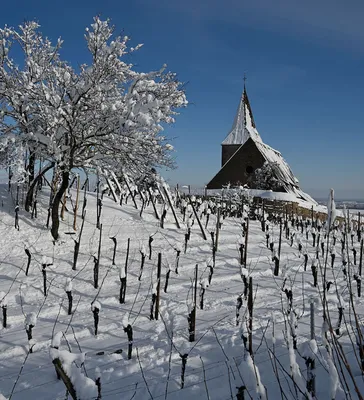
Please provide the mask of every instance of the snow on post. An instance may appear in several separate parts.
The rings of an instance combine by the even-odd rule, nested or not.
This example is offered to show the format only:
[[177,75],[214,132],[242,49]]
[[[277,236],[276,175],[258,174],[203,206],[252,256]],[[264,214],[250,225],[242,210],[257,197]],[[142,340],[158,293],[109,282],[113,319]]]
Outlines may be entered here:
[[91,305],[91,311],[93,312],[94,322],[94,333],[96,337],[98,333],[99,316],[99,312],[101,311],[101,305],[98,301],[94,301]]
[[76,363],[81,364],[82,365],[85,361],[85,353],[74,354],[66,350],[61,350],[54,348],[50,348],[50,355],[57,372],[64,383],[69,393],[74,400],[84,400],[93,399],[98,396],[97,384],[91,379],[87,377],[81,372],[81,368],[77,367]]
[[337,215],[334,198],[334,190],[332,189],[330,189],[330,193],[328,202],[327,211],[327,222],[328,230],[330,230],[332,226],[333,225]]
[[128,341],[128,359],[129,361],[132,357],[133,336],[133,329],[129,321],[128,315],[126,313],[122,321],[124,332],[127,333]]
[[29,352],[32,353],[33,351],[33,347],[35,343],[34,343],[32,334],[32,330],[36,325],[37,321],[37,317],[36,313],[32,312],[28,314],[27,314],[25,318],[25,329],[26,331],[29,344]]
[[204,306],[204,298],[206,290],[209,285],[208,279],[202,279],[200,282],[200,309],[203,310]]
[[2,309],[3,320],[2,323],[3,328],[7,328],[7,305],[8,305],[7,301],[7,297],[5,293],[6,292],[1,291],[0,294],[0,306]]
[[73,298],[72,293],[72,280],[71,278],[67,278],[65,285],[65,291],[67,295],[68,299],[68,315],[71,315],[72,313]]

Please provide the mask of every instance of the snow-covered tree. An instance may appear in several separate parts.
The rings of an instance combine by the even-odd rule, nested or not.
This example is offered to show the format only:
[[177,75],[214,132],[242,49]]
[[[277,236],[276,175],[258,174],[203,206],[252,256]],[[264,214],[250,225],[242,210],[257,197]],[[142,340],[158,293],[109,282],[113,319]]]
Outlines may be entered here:
[[[7,27],[0,32],[4,44],[0,54],[0,94],[2,107],[1,130],[3,134],[2,149],[8,152],[12,149],[19,154],[18,160],[23,160],[21,155],[34,143],[39,143],[37,150],[42,158],[54,164],[62,181],[54,196],[52,208],[52,235],[57,240],[59,224],[59,207],[62,197],[68,186],[71,170],[75,168],[121,171],[125,174],[140,175],[148,172],[153,166],[172,166],[170,154],[172,147],[162,133],[164,124],[174,123],[175,110],[188,104],[181,84],[174,73],[166,72],[166,66],[155,72],[143,73],[134,71],[132,64],[123,61],[124,57],[142,47],[128,48],[128,37],[115,37],[114,30],[109,21],[103,21],[96,16],[91,27],[86,29],[85,39],[91,56],[91,64],[81,64],[78,71],[59,59],[58,52],[61,41],[53,48],[46,39],[39,39],[38,25],[34,23],[26,24],[31,34],[26,34],[21,26],[20,33]],[[19,38],[26,43],[22,48],[26,58],[24,71],[19,71],[8,55],[11,47],[11,38]],[[16,86],[19,99],[14,99],[9,95],[11,83],[20,74],[27,81]]]
[[282,185],[279,180],[278,180],[274,171],[274,164],[268,163],[270,162],[265,161],[262,167],[257,169],[250,175],[248,183],[250,187],[257,189],[266,190],[271,190],[275,191],[279,190]]

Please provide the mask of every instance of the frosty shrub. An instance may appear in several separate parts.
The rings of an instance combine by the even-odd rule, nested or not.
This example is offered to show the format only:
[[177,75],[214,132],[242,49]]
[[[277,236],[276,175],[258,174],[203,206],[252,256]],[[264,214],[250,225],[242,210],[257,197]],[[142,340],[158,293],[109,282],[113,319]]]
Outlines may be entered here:
[[278,191],[282,185],[279,180],[276,176],[274,167],[274,163],[270,163],[266,161],[261,168],[257,168],[248,178],[248,185],[253,188],[257,189],[266,190]]

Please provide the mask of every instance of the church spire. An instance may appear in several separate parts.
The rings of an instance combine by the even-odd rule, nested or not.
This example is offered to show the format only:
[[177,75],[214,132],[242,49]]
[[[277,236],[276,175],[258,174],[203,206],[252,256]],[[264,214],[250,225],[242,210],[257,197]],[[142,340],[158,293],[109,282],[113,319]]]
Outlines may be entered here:
[[232,128],[229,133],[225,139],[222,143],[222,145],[241,144],[245,143],[250,137],[254,140],[261,140],[259,134],[256,130],[256,127],[246,89],[246,76],[244,73],[244,86],[242,95],[239,104]]
[[257,128],[256,127],[252,111],[248,97],[246,89],[246,81],[247,79],[245,73],[244,75],[244,83],[243,100],[245,107],[245,114],[244,112],[245,118],[244,123],[246,127],[247,125],[247,116],[251,117],[250,118],[250,122],[252,127],[255,128]]

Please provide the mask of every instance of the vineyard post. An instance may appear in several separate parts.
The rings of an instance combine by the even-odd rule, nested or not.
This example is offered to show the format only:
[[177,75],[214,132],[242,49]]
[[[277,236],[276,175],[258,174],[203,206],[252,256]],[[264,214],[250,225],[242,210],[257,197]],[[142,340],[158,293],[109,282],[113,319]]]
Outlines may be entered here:
[[246,230],[245,234],[245,238],[244,255],[244,266],[246,269],[247,265],[247,249],[248,245],[249,227],[249,218],[247,218]]
[[2,304],[2,306],[3,322],[2,324],[3,328],[7,328],[7,304]]
[[96,289],[98,288],[99,270],[99,266],[101,249],[101,245],[102,227],[102,223],[100,226],[100,234],[99,239],[98,254],[96,258],[94,255],[94,288]]
[[97,201],[96,199],[97,206],[96,204],[97,218],[96,227],[99,228],[100,214],[101,209],[100,211],[99,205],[101,201],[100,199],[99,186],[100,185],[99,176],[97,175],[96,193],[97,194],[96,197]]
[[128,261],[130,249],[130,238],[128,238],[127,245],[127,249],[125,263],[125,284],[126,286],[127,273],[128,265]]
[[47,282],[47,273],[46,268],[47,264],[45,262],[43,265],[42,263],[42,267],[43,283],[43,291],[45,298],[47,295],[47,288],[46,284]]
[[160,289],[161,271],[161,264],[162,264],[161,260],[162,254],[160,253],[158,253],[157,275],[157,283],[156,294],[155,313],[155,320],[158,320],[159,316],[159,312],[160,296]]
[[359,280],[358,289],[358,297],[362,296],[361,295],[361,280],[362,274],[363,256],[363,249],[364,239],[362,238],[361,237],[360,248],[359,264],[359,268],[358,271],[360,282]]
[[281,253],[281,249],[282,233],[282,222],[280,219],[280,232],[279,239],[278,254],[279,260],[280,258]]
[[198,270],[198,264],[196,264],[195,271],[194,291],[193,306],[193,308],[191,312],[191,328],[189,340],[191,342],[195,341],[196,325],[196,321],[197,301],[197,290]]
[[150,236],[149,239],[148,243],[149,251],[149,260],[151,260],[152,254],[152,244],[153,240],[154,240],[152,236]]
[[[307,386],[307,391],[312,394],[313,397],[315,397],[315,372],[314,374],[315,366],[315,359],[310,357],[309,356],[306,360],[307,370],[307,381],[306,388]],[[311,299],[310,308],[310,332],[311,340],[315,340],[315,320],[314,315],[315,317],[314,303],[313,299]]]
[[217,210],[217,215],[216,230],[215,247],[216,252],[218,248],[219,233],[220,227],[220,207],[218,207]]
[[155,203],[153,195],[151,192],[150,187],[148,187],[148,191],[150,198],[150,200],[152,204],[154,211],[156,219],[158,220],[160,219]]
[[248,300],[249,320],[248,332],[249,338],[248,342],[249,348],[249,353],[252,358],[253,358],[253,344],[252,337],[253,317],[253,288],[252,277],[250,277],[249,280],[249,289]]
[[25,275],[28,276],[30,264],[31,262],[31,254],[29,250],[29,249],[26,248],[25,251],[26,255],[27,253],[28,258],[26,270]]
[[131,190],[129,182],[129,179],[125,173],[124,175],[124,179],[128,189],[130,195],[134,204],[135,209],[138,209],[137,203],[136,202],[135,197]]
[[69,304],[68,302],[68,315],[71,315],[72,314],[72,310],[73,300],[72,291],[67,290],[66,292]]
[[176,207],[179,207],[180,206],[181,198],[179,191],[179,185],[177,182],[176,189],[176,199],[175,203]]
[[76,223],[77,219],[77,215],[79,199],[80,185],[80,177],[81,176],[77,175],[77,184],[76,199],[74,209],[74,215],[73,228],[76,232],[77,228]]
[[[73,265],[72,269],[76,271],[76,267],[79,253],[80,243],[84,225],[85,220],[83,217],[78,240],[73,240],[75,241],[74,256]],[[85,218],[86,213],[86,209],[83,214],[83,215]]]
[[60,359],[57,356],[52,362],[54,365],[58,376],[61,378],[67,389],[68,394],[69,393],[73,400],[77,400],[77,395],[73,385],[70,379],[67,375],[63,369]]
[[114,246],[113,250],[113,254],[112,265],[115,265],[116,247],[117,249],[117,240],[115,236],[110,238],[113,242]]
[[169,193],[165,187],[163,185],[163,189],[165,193],[165,195],[168,201],[168,203],[172,211],[176,224],[178,229],[180,229],[180,225],[175,211],[174,205],[172,203],[171,199],[169,195]]
[[361,239],[361,229],[360,224],[361,214],[359,210],[358,215],[358,223],[357,236],[359,242]]
[[196,218],[200,228],[202,235],[205,241],[206,239],[207,241],[207,237],[203,227],[197,213],[194,205],[192,201],[191,202],[191,197],[189,197],[189,200],[193,210],[195,217]]
[[281,249],[282,231],[282,222],[280,219],[280,232],[279,236],[278,253],[278,258],[276,257],[274,258],[275,264],[274,275],[277,276],[279,275],[279,269],[280,259]]
[[101,250],[102,234],[102,223],[100,226],[99,244],[98,247],[98,253],[97,257],[98,259],[98,263],[100,260]]
[[114,188],[111,181],[108,177],[104,175],[109,189],[109,194],[110,192],[112,196],[115,203],[119,204],[119,199],[118,199]]
[[11,188],[11,180],[13,175],[12,174],[11,167],[9,167],[8,174],[8,192],[10,192]]
[[86,208],[87,202],[86,189],[89,182],[88,178],[87,177],[83,185],[84,192],[83,201],[81,217],[83,219],[85,218]]

